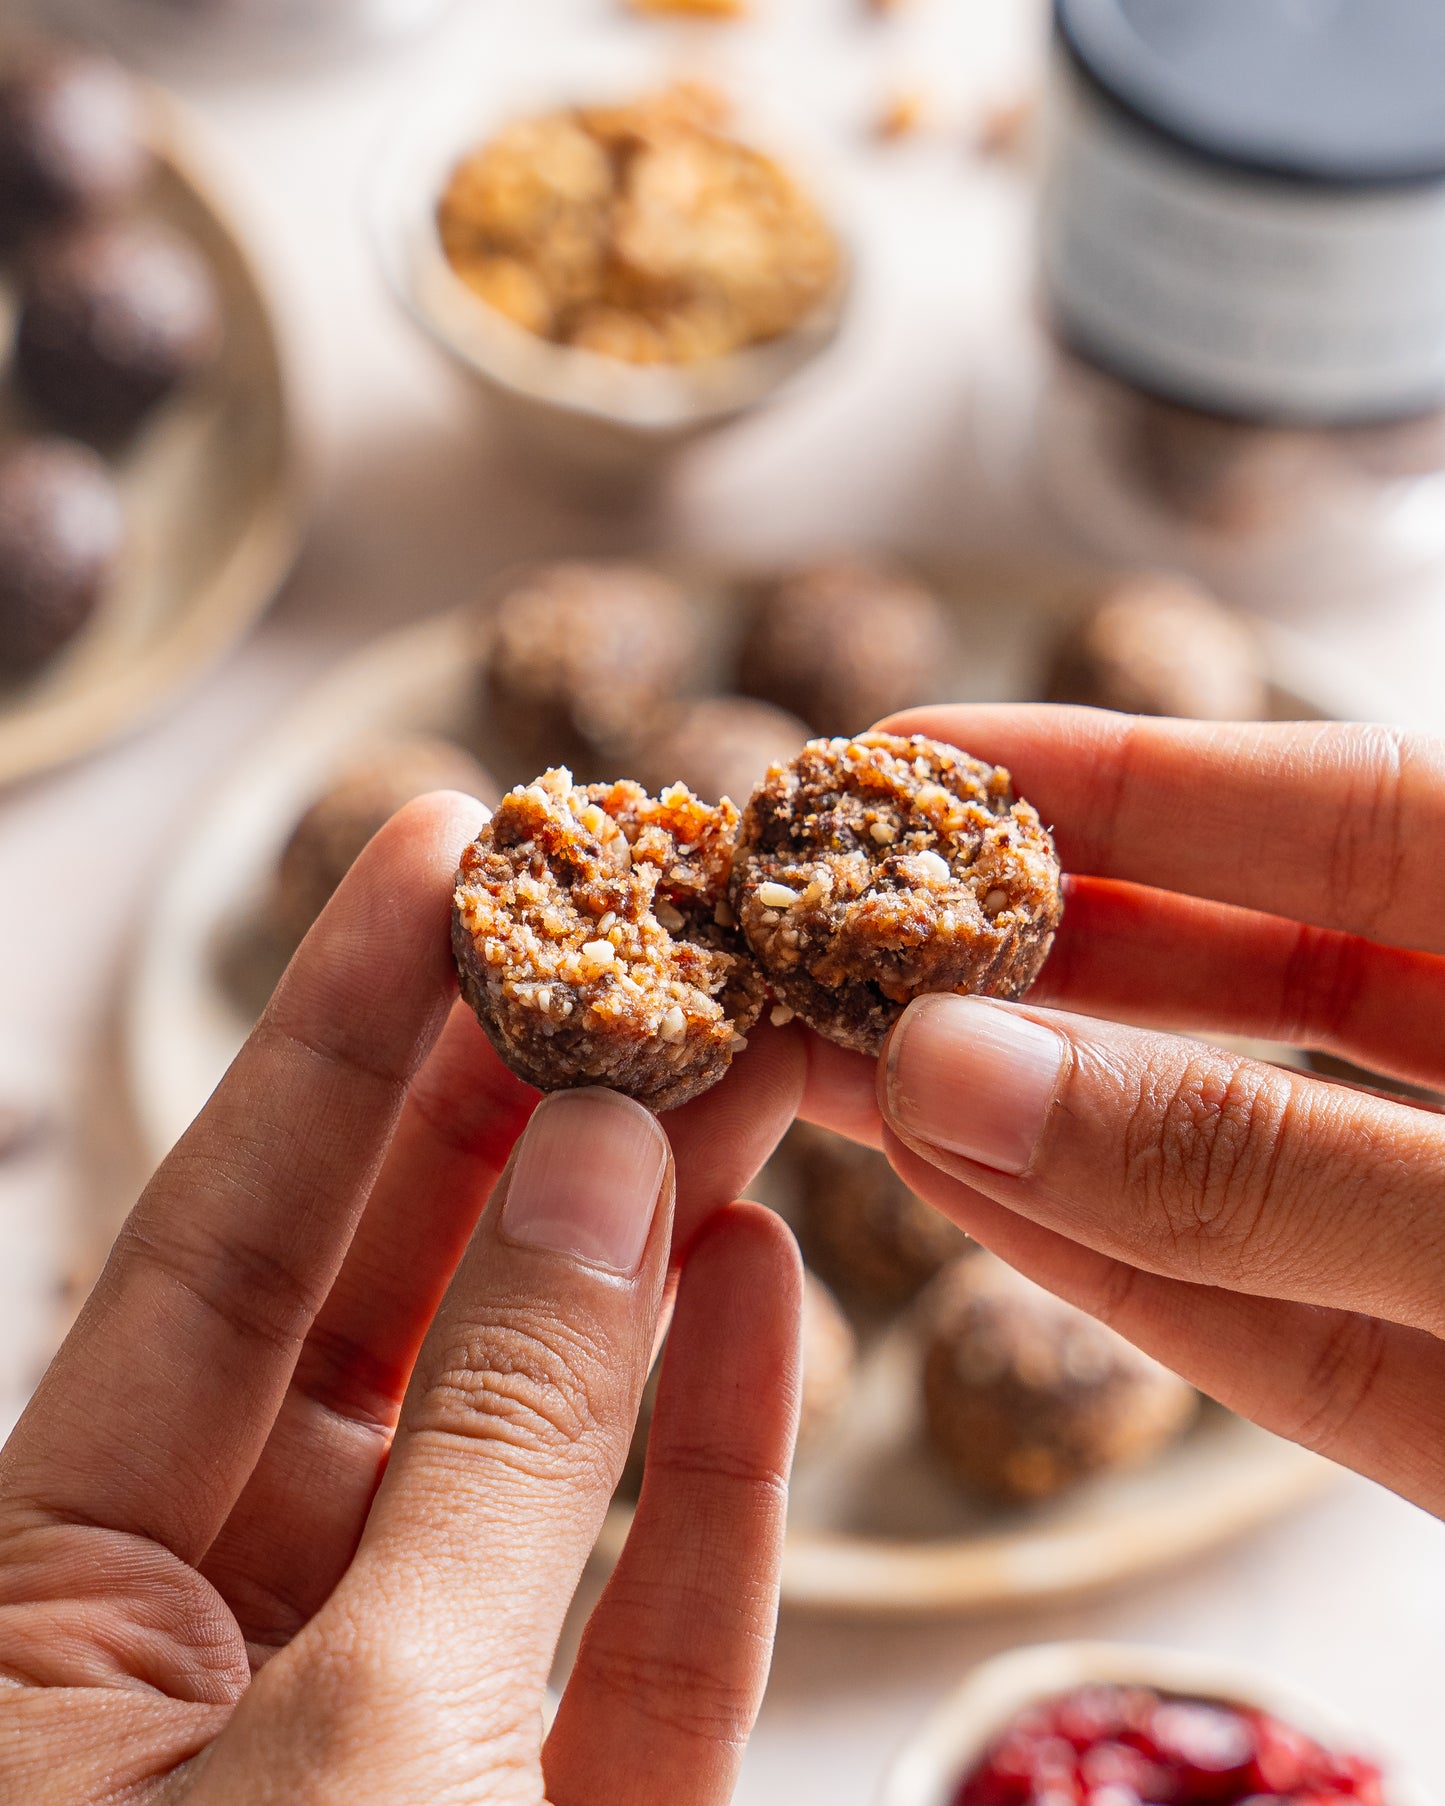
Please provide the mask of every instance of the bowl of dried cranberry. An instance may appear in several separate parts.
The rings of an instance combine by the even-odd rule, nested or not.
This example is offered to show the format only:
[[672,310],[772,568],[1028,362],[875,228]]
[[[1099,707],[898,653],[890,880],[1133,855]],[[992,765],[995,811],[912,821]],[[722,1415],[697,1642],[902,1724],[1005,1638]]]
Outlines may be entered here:
[[1223,1806],[1431,1806],[1430,1796],[1371,1747],[1370,1739],[1339,1713],[1264,1674],[1203,1656],[1141,1646],[1065,1643],[1026,1648],[995,1659],[974,1671],[909,1741],[888,1769],[879,1806]]

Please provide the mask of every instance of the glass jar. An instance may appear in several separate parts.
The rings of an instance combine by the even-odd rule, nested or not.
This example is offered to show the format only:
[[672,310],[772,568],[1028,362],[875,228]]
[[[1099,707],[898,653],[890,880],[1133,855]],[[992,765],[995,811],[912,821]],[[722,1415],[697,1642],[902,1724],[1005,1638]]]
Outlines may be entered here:
[[1028,405],[1030,458],[1049,504],[1098,552],[1184,568],[1235,597],[1267,607],[1367,596],[1445,556],[1445,108],[1438,97],[1445,60],[1445,7],[1427,0],[1057,0],[1039,227],[1041,292],[1053,340],[1040,357]]

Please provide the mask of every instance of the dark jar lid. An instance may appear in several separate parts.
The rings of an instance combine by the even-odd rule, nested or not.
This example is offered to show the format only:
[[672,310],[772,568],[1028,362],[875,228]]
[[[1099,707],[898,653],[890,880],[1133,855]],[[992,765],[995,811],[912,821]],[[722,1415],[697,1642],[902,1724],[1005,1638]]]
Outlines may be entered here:
[[1115,104],[1154,131],[1208,159],[1276,177],[1327,184],[1398,184],[1445,180],[1445,0],[1054,0],[1058,34],[1079,66]]

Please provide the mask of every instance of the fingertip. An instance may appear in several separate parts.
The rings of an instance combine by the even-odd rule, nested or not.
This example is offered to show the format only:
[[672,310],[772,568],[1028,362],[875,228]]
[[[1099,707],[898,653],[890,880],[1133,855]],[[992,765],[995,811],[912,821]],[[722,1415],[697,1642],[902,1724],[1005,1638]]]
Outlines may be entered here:
[[694,1241],[687,1270],[694,1270],[694,1263],[701,1262],[704,1268],[723,1260],[747,1278],[761,1273],[780,1283],[789,1279],[800,1296],[803,1282],[803,1262],[796,1239],[788,1224],[777,1211],[754,1201],[742,1198],[716,1211],[701,1227]]

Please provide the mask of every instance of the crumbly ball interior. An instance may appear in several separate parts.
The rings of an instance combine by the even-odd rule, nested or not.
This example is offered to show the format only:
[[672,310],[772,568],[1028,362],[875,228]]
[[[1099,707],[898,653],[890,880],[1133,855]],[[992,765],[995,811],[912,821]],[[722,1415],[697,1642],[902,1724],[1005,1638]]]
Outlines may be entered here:
[[929,1296],[930,1326],[925,1362],[925,1404],[930,1438],[964,1483],[999,1498],[1047,1499],[1092,1474],[1140,1465],[1180,1434],[1196,1413],[1198,1398],[1191,1387],[1103,1325],[1026,1280],[991,1255],[979,1252],[950,1267]]
[[840,1045],[875,1054],[907,1002],[921,993],[951,991],[1017,997],[1031,985],[1049,951],[1062,910],[1060,871],[1051,838],[1030,804],[1013,798],[1008,773],[930,739],[872,734],[810,743],[794,761],[773,768],[745,811],[731,881],[731,899],[748,945],[784,1006]]
[[453,941],[464,995],[504,1060],[523,1079],[545,1090],[604,1084],[661,1111],[681,1104],[721,1079],[762,1004],[762,980],[738,947],[724,889],[738,812],[731,804],[706,805],[678,784],[653,799],[632,780],[578,789],[564,767],[508,793],[493,819],[463,855],[455,895]]

